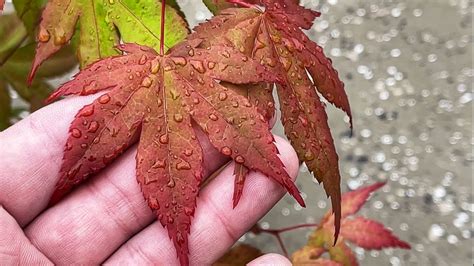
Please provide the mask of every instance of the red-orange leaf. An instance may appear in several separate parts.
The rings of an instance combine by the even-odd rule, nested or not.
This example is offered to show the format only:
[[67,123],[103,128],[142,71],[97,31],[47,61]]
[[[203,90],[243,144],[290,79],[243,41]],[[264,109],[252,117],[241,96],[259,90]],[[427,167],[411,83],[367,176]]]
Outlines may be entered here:
[[325,215],[316,230],[312,233],[306,246],[295,253],[299,259],[309,255],[308,251],[312,251],[319,250],[318,257],[327,251],[330,254],[331,260],[338,262],[346,266],[354,266],[358,265],[355,255],[346,243],[348,241],[365,249],[401,248],[410,249],[410,245],[399,239],[381,224],[375,221],[360,217],[351,218],[349,217],[359,211],[372,192],[384,185],[386,183],[376,183],[376,184],[354,191],[346,193],[342,196],[342,223],[340,236],[336,243],[333,236],[334,228],[332,227],[334,216],[329,212]]
[[[217,44],[225,44],[234,46],[244,53],[250,55],[264,65],[283,77],[283,82],[277,85],[283,124],[285,128],[285,132],[298,154],[300,161],[305,162],[318,180],[322,182],[327,193],[331,197],[335,218],[335,234],[338,235],[340,224],[340,203],[341,199],[340,188],[340,178],[338,158],[327,120],[325,107],[319,98],[318,91],[330,102],[344,110],[351,117],[350,108],[343,84],[339,79],[337,71],[332,67],[330,59],[325,56],[320,46],[309,40],[299,27],[308,29],[319,13],[304,8],[298,5],[292,0],[262,0],[258,2],[266,7],[265,11],[261,11],[257,8],[232,8],[224,10],[208,22],[197,27],[195,33],[189,38],[205,38],[206,45]],[[243,1],[230,1],[238,3]],[[215,33],[220,32],[223,36]]]
[[235,208],[238,204],[243,193],[244,184],[245,184],[246,177],[249,171],[244,165],[236,163],[235,165],[234,172],[235,179],[234,184],[233,204],[233,208]]
[[4,7],[5,1],[6,0],[0,0],[0,11],[2,11]]
[[375,221],[371,220],[361,217],[356,217],[353,219],[346,219],[342,225],[341,234],[344,238],[365,249],[374,249],[379,250],[385,248],[399,248],[410,249],[410,245],[406,242],[402,241],[392,234],[392,232],[387,229],[381,224]]
[[257,62],[228,46],[214,45],[205,49],[200,47],[201,40],[194,40],[177,46],[161,57],[153,49],[131,44],[121,45],[120,50],[126,54],[99,61],[86,68],[71,81],[63,85],[51,96],[50,101],[66,95],[87,95],[101,91],[108,90],[91,104],[79,111],[71,125],[59,179],[51,203],[56,202],[76,185],[103,168],[132,144],[139,139],[137,158],[137,178],[148,205],[155,211],[161,224],[166,227],[175,245],[182,265],[188,265],[188,235],[202,176],[202,151],[192,126],[192,121],[199,125],[208,136],[211,143],[225,155],[231,157],[243,167],[262,172],[282,185],[304,206],[304,202],[277,155],[277,150],[266,120],[247,98],[221,85],[221,81],[240,83],[278,82],[278,76],[267,70]]

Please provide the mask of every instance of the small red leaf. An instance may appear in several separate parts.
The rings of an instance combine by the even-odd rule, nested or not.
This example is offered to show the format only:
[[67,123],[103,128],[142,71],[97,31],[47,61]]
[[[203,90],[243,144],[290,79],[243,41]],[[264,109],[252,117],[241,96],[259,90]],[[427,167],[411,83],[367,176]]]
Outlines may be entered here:
[[370,186],[364,187],[357,190],[345,193],[342,197],[342,217],[343,219],[358,212],[365,203],[369,197],[372,193],[386,184],[387,183],[381,182],[380,183],[376,183]]
[[238,204],[242,195],[243,190],[246,178],[247,175],[249,171],[246,167],[241,164],[235,163],[234,174],[235,178],[234,185],[233,204],[233,208],[235,208]]
[[0,0],[0,11],[2,11],[4,7],[5,1],[6,0]]
[[[358,212],[362,207],[373,192],[386,184],[384,183],[375,183],[373,185],[361,188],[357,190],[349,192],[343,194],[342,198],[341,213],[341,219],[345,219],[345,218]],[[329,211],[324,217],[322,221],[323,225],[328,227],[332,225],[334,218]]]
[[346,239],[365,249],[375,249],[379,250],[385,248],[398,248],[409,249],[411,248],[409,244],[399,239],[381,224],[375,221],[371,220],[361,217],[357,217],[353,219],[346,219],[343,223],[341,233],[342,236]]

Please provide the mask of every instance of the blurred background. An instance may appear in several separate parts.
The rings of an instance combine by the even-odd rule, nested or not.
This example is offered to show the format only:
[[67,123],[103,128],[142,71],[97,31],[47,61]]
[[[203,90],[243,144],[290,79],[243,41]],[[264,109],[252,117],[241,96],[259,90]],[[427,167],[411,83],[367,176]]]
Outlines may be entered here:
[[[343,177],[341,190],[348,191],[379,181],[386,181],[387,185],[374,195],[362,210],[360,214],[379,221],[392,229],[395,234],[412,245],[412,250],[365,251],[359,247],[354,249],[362,265],[473,265],[473,211],[472,171],[474,139],[472,135],[473,30],[473,1],[466,0],[303,0],[302,4],[323,13],[312,29],[306,32],[312,39],[324,47],[327,55],[331,57],[346,85],[354,116],[354,133],[351,138],[347,120],[342,111],[328,106],[331,127],[341,161],[340,165]],[[298,184],[308,204],[308,208],[303,209],[288,195],[261,220],[261,227],[275,229],[296,224],[318,222],[330,206],[322,187],[316,184],[304,164],[300,169]],[[205,7],[197,0],[179,0],[192,26],[212,16]],[[273,236],[248,233],[239,240],[262,248],[264,252],[281,252]],[[290,254],[304,245],[311,230],[301,229],[282,235]],[[20,95],[10,88],[9,92],[15,112],[13,122],[29,114],[29,103],[20,99]],[[48,80],[53,86],[70,77],[66,73],[62,79]],[[273,132],[284,137],[282,128],[278,123]],[[7,0],[6,11],[11,12],[13,7]]]

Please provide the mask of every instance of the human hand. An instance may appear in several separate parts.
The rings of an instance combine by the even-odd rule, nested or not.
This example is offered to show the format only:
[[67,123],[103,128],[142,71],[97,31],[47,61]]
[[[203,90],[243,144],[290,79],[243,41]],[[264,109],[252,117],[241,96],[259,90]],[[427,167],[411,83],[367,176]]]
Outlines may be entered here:
[[[128,264],[146,265],[151,264],[176,265],[178,261],[174,247],[167,234],[145,202],[135,177],[135,161],[136,147],[131,148],[105,169],[76,189],[55,206],[47,209],[47,204],[52,193],[57,179],[69,126],[76,112],[84,105],[92,101],[95,96],[66,99],[41,109],[0,134],[0,261],[4,264]],[[242,198],[236,208],[232,210],[233,180],[233,163],[226,166],[200,193],[189,239],[191,265],[210,265],[220,257],[284,195],[284,189],[261,173],[251,172],[247,179]],[[201,133],[200,141],[203,146],[205,177],[210,175],[228,160],[212,147]],[[280,137],[275,137],[280,156],[290,176],[296,177],[298,170],[298,160],[292,146]],[[280,255],[271,254],[260,257],[251,263],[258,265],[289,265],[289,261]]]

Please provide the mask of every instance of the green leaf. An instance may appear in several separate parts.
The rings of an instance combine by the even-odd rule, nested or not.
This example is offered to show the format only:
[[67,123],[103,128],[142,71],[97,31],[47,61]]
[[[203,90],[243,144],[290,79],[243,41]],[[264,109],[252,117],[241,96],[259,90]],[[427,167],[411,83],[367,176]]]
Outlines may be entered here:
[[20,20],[22,20],[28,34],[34,34],[37,26],[39,22],[41,11],[47,1],[45,0],[13,0],[14,6]]
[[10,125],[11,107],[11,101],[6,82],[0,78],[0,131],[5,129]]
[[[148,46],[158,50],[160,43],[161,4],[154,0],[145,0],[141,1],[131,0],[114,0],[95,2],[84,0],[71,0],[68,4],[62,0],[50,0],[44,10],[37,38],[38,42],[35,60],[31,71],[30,78],[34,75],[39,65],[69,42],[74,34],[77,23],[79,27],[79,34],[78,55],[81,68],[99,59],[118,54],[114,47],[119,44],[119,37],[125,43],[136,43]],[[165,45],[166,50],[185,38],[188,33],[187,24],[174,8],[168,6],[165,17]]]
[[26,31],[21,22],[15,14],[11,14],[5,15],[0,16],[0,40],[2,40],[0,43],[0,68],[2,64],[7,58],[12,50],[19,46],[26,36]]

